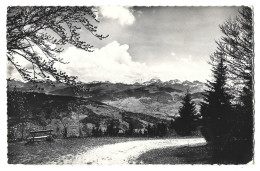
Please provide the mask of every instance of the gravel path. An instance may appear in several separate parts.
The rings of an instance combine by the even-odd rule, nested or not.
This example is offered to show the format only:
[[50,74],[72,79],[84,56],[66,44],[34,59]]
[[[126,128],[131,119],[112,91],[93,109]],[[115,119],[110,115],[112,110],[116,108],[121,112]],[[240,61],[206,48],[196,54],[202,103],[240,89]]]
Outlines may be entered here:
[[[64,164],[85,164],[106,165],[113,165],[132,164],[136,164],[135,161],[138,157],[140,155],[152,149],[169,147],[172,146],[178,147],[183,146],[194,146],[204,144],[207,142],[202,138],[184,138],[182,139],[167,139],[149,140],[133,141],[120,143],[101,146],[93,149],[87,149],[86,147],[86,152],[75,156],[63,156],[62,162]],[[48,163],[51,164],[59,164],[57,163]]]

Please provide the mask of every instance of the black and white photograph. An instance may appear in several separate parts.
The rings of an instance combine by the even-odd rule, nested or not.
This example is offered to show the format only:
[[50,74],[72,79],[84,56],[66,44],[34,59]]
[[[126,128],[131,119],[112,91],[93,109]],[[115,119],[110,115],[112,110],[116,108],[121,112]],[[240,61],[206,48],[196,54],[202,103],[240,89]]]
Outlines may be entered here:
[[7,148],[7,165],[26,165],[253,165],[255,153],[254,127],[255,123],[255,85],[254,6],[245,5],[221,6],[144,6],[104,5],[91,6],[86,4],[82,6],[64,6],[10,5],[5,8],[6,65],[1,66],[6,68],[6,104],[7,112],[1,114],[6,115]]

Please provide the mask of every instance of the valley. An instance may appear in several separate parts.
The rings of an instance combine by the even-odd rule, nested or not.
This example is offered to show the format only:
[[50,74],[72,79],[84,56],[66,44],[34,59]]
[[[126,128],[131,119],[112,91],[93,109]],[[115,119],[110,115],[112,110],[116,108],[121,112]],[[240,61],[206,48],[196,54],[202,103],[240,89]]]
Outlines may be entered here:
[[[96,127],[104,131],[112,120],[117,120],[117,126],[125,132],[129,127],[129,123],[134,123],[136,130],[144,129],[148,124],[152,125],[161,122],[168,124],[178,116],[178,111],[181,105],[181,100],[188,88],[191,92],[192,98],[196,105],[197,110],[199,110],[199,105],[202,100],[202,95],[204,88],[204,83],[196,81],[192,82],[187,81],[181,82],[178,80],[163,82],[158,79],[153,79],[148,82],[131,84],[103,82],[82,83],[83,88],[79,89],[60,83],[39,83],[35,85],[31,83],[25,83],[14,80],[8,80],[9,108],[15,108],[12,101],[16,91],[23,99],[23,103],[26,113],[24,117],[26,121],[25,129],[19,122],[20,119],[16,112],[8,109],[9,125],[18,132],[22,129],[27,130],[25,133],[32,129],[43,128],[53,129],[56,136],[61,136],[63,128],[68,126],[69,136],[87,136],[91,135],[92,129]],[[17,137],[25,136],[16,132]]]

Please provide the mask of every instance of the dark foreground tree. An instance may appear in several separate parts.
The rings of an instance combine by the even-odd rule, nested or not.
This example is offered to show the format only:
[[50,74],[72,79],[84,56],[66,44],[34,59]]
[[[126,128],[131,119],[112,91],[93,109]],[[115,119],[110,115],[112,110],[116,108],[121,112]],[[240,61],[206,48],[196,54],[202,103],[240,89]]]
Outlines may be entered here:
[[238,93],[241,93],[243,87],[247,86],[251,90],[253,90],[252,82],[253,78],[253,68],[254,46],[253,34],[254,36],[253,23],[253,18],[252,9],[249,7],[244,7],[239,11],[239,15],[234,19],[227,20],[224,24],[219,27],[224,35],[221,40],[216,42],[218,46],[216,51],[224,54],[225,56],[224,61],[228,64],[227,68],[229,75],[229,79],[231,79],[233,83],[239,89]]
[[185,136],[190,135],[193,128],[194,116],[195,118],[196,112],[196,108],[194,102],[191,101],[191,95],[188,89],[185,95],[182,100],[182,106],[179,110],[179,113],[180,117],[176,118],[175,123],[175,129],[178,134]]
[[[219,131],[220,137],[216,138],[217,133],[211,133],[213,139],[217,139],[223,142],[222,150],[222,156],[229,156],[235,163],[245,163],[252,160],[253,152],[253,130],[254,126],[253,124],[254,118],[253,101],[254,89],[253,85],[254,71],[254,46],[254,42],[253,38],[254,34],[253,25],[253,10],[249,7],[243,7],[239,10],[239,14],[236,18],[228,20],[220,26],[221,30],[224,35],[217,43],[217,49],[210,59],[214,68],[214,63],[219,60],[220,55],[226,65],[228,84],[230,88],[230,91],[234,97],[231,102],[228,98],[226,104],[232,102],[234,115],[230,117],[227,115],[223,115],[224,113],[229,114],[228,109],[225,110],[222,117],[228,117],[228,122],[221,118],[225,122],[221,124],[215,132]],[[214,106],[210,107],[205,104],[202,107],[201,112],[205,115],[209,115],[217,117],[217,113],[213,114],[215,110],[206,111],[210,108],[214,108]],[[210,130],[214,130],[213,125]],[[208,98],[205,102],[209,102]],[[208,117],[204,116],[204,120]],[[209,125],[211,124],[207,121]]]
[[227,64],[227,69],[229,74],[229,78],[234,86],[232,87],[235,92],[233,92],[237,97],[237,102],[240,107],[240,115],[241,121],[245,121],[248,128],[248,133],[252,138],[253,128],[253,104],[254,86],[253,82],[254,72],[254,40],[253,17],[253,13],[252,8],[248,7],[244,7],[239,11],[239,15],[233,20],[229,20],[222,25],[220,27],[225,36],[223,36],[221,40],[217,42],[218,46],[217,52],[225,53],[225,57],[224,59]]
[[226,147],[227,154],[236,155],[238,162],[248,162],[252,160],[254,147],[253,146],[254,113],[253,106],[254,86],[253,82],[254,74],[254,44],[253,13],[252,8],[248,7],[244,7],[239,11],[239,15],[233,20],[228,21],[220,27],[225,36],[218,44],[218,50],[225,53],[227,57],[224,59],[229,63],[228,67],[230,75],[230,78],[232,81],[236,90],[239,90],[237,94],[237,106],[236,111],[237,119],[231,133],[230,132],[229,138],[234,142]]
[[213,76],[213,81],[208,81],[207,85],[208,89],[204,95],[204,101],[201,106],[201,114],[203,118],[204,127],[203,129],[203,133],[206,138],[208,142],[218,143],[222,142],[224,138],[230,131],[233,124],[232,120],[237,119],[232,116],[231,97],[228,93],[227,83],[227,68],[224,64],[223,59],[223,54],[215,53],[210,57],[218,64],[212,68]]
[[[19,91],[18,92],[16,88],[11,92],[7,91],[7,107],[8,113],[7,111],[8,117],[8,133],[11,133],[11,135],[13,130],[9,128],[16,126],[18,130],[20,130],[19,132],[21,135],[21,139],[22,139],[26,138],[24,137],[26,124],[29,120],[29,114],[28,107],[29,105],[25,95],[26,93]],[[10,135],[8,134],[8,138],[16,138],[14,137],[9,137]]]
[[[76,76],[68,76],[65,72],[59,71],[55,68],[55,63],[67,63],[56,56],[58,53],[62,52],[65,45],[71,45],[90,52],[93,51],[92,45],[88,44],[81,39],[79,32],[82,30],[87,30],[93,35],[101,40],[106,37],[95,33],[98,29],[90,22],[99,22],[96,18],[95,9],[92,7],[65,7],[59,6],[55,7],[51,6],[32,6],[30,7],[15,6],[7,8],[7,59],[18,71],[23,79],[27,81],[37,82],[40,80],[46,80],[53,79],[60,82],[64,82],[70,84],[76,84]],[[22,58],[30,63],[32,66],[24,66],[16,62],[18,58]]]
[[232,46],[236,47],[237,45],[238,52],[233,55],[232,65],[235,70],[238,70],[233,77],[235,84],[239,78],[242,83],[240,87],[242,87],[241,93],[239,95],[239,99],[240,105],[239,103],[237,111],[238,117],[238,121],[232,133],[235,139],[239,140],[236,144],[236,146],[233,151],[236,151],[235,155],[239,156],[239,160],[247,162],[252,160],[254,148],[253,142],[254,126],[254,109],[253,105],[254,89],[254,80],[253,82],[254,76],[254,41],[253,36],[254,38],[253,19],[253,13],[252,9],[248,7],[244,7],[240,12],[240,16],[237,19],[238,26],[238,30],[239,34],[232,39],[241,40]]

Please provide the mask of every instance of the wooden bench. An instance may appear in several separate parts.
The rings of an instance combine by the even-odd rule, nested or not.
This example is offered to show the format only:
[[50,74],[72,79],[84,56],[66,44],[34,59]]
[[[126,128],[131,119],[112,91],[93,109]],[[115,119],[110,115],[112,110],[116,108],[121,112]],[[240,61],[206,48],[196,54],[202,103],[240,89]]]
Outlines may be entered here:
[[[31,131],[30,133],[30,137],[28,139],[29,142],[33,142],[47,140],[48,138],[52,138],[52,131],[54,130],[40,130],[36,131]],[[39,135],[39,134],[43,134],[44,135]],[[37,135],[38,133],[38,137]]]

